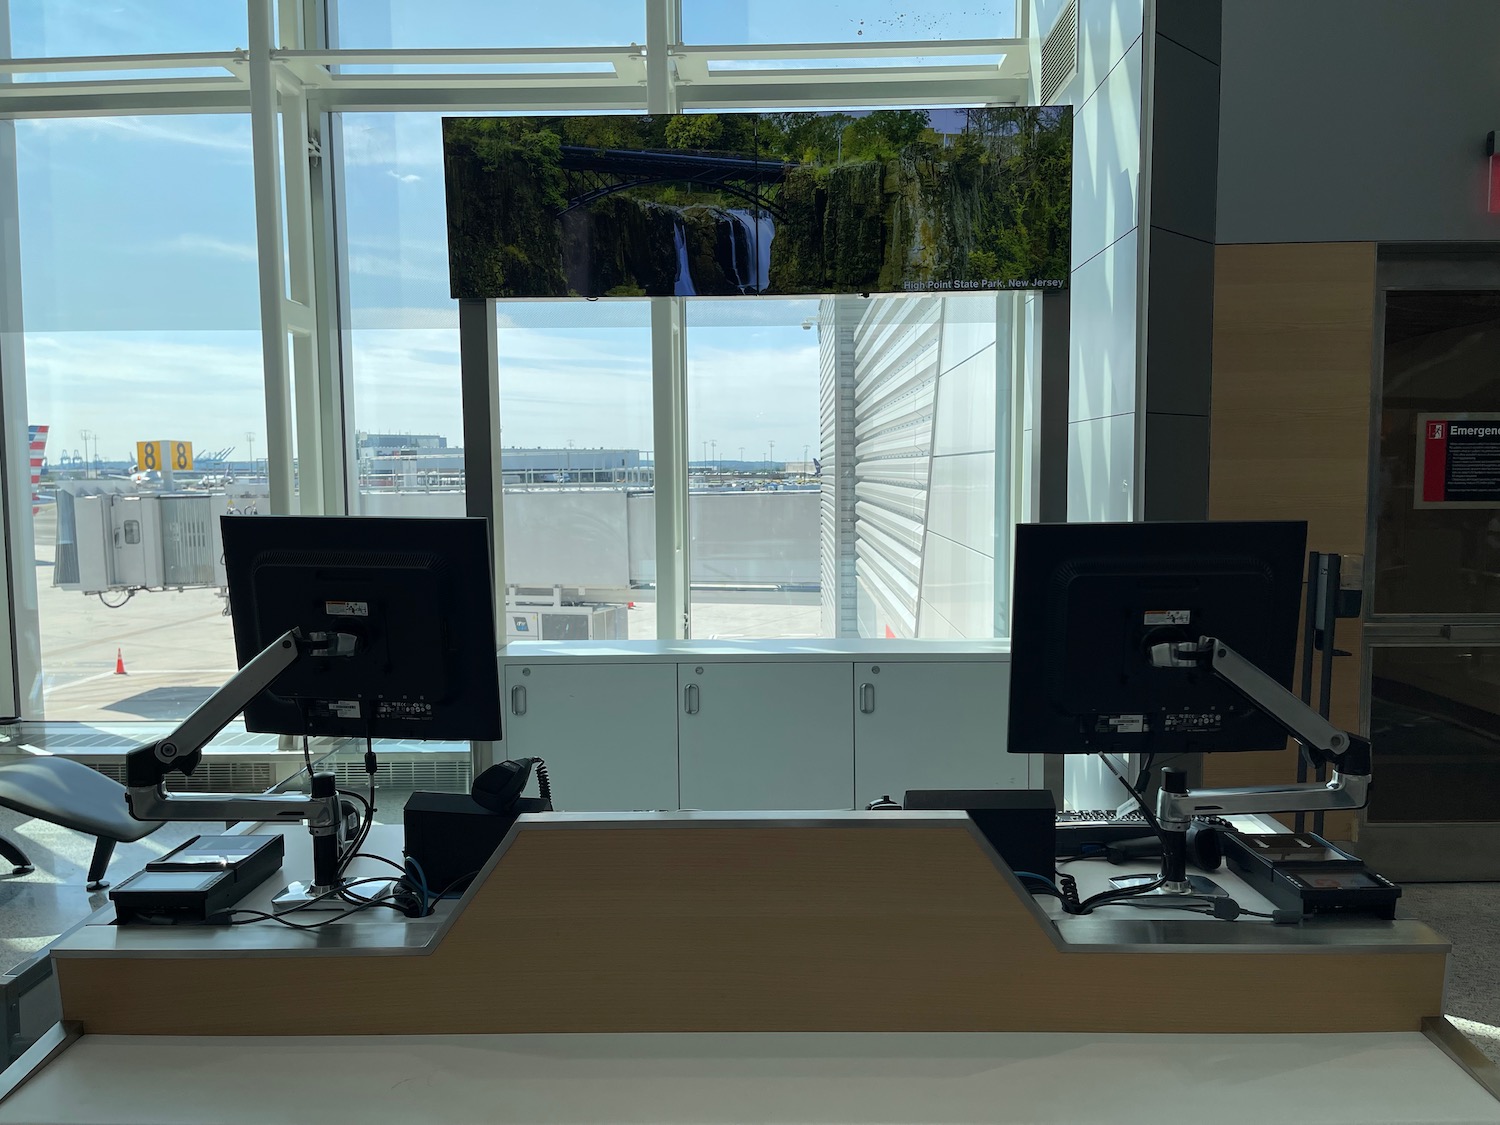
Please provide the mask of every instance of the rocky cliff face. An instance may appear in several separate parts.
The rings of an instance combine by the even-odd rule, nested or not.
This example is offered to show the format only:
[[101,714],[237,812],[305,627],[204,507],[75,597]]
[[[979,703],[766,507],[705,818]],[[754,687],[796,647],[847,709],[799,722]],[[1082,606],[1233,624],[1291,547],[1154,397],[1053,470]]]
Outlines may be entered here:
[[998,220],[994,202],[1005,183],[997,165],[940,159],[932,150],[913,145],[892,160],[794,169],[767,199],[775,210],[702,204],[671,205],[619,194],[605,197],[563,216],[563,259],[569,290],[581,295],[730,295],[759,293],[804,294],[964,288],[963,282],[993,282],[1005,269],[994,250],[977,250],[987,229],[992,236]]

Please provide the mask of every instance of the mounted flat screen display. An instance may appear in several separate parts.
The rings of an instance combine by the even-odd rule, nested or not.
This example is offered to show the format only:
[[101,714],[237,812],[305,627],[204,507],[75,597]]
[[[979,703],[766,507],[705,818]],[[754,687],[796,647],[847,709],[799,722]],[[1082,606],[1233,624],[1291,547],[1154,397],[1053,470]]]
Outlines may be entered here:
[[845,113],[712,113],[683,115],[447,118],[444,130],[451,286],[454,298],[706,296],[937,292],[1065,287],[1069,276],[1072,128],[1071,108],[1023,107],[958,110],[901,109]]

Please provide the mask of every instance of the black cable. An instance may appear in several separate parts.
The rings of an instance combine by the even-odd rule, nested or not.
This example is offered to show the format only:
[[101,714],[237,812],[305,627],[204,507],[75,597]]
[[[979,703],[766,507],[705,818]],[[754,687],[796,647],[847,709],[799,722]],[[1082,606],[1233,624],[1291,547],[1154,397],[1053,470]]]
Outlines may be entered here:
[[1101,760],[1105,761],[1106,768],[1112,773],[1139,807],[1143,817],[1152,830],[1160,837],[1164,834],[1154,813],[1140,792],[1123,777],[1112,768],[1105,755],[1100,753]]
[[407,869],[389,858],[371,853],[357,852],[350,856],[350,860],[357,859],[364,859],[377,861],[391,866],[404,875],[408,874]]
[[425,905],[424,915],[430,911],[433,905],[444,899],[453,891],[461,885],[477,876],[480,871],[476,870],[453,881],[440,891],[436,893],[428,892],[428,899]]
[[[362,795],[354,791],[341,789],[336,791],[340,796],[348,796],[360,802],[364,807],[364,815],[360,827],[356,832],[353,841],[347,844],[339,859],[337,871],[341,875],[354,855],[362,848],[368,835],[374,813],[373,804]],[[342,821],[342,810],[340,810],[340,821]]]
[[1083,900],[1079,905],[1079,913],[1089,913],[1098,906],[1121,899],[1129,898],[1148,893],[1164,885],[1165,879],[1159,877],[1150,883],[1101,892]]
[[231,920],[228,925],[245,925],[260,921],[273,921],[296,930],[313,930],[386,902],[384,898],[371,900],[335,915],[312,923],[302,923],[286,920],[284,915],[293,911],[285,911],[275,914],[258,911],[238,910],[227,912],[231,914],[247,914],[252,916],[241,920]]
[[1151,767],[1155,760],[1155,752],[1147,752],[1143,764],[1137,776],[1135,786],[1136,790],[1144,792],[1148,787]]
[[549,775],[544,760],[540,758],[534,758],[532,765],[538,781],[539,796],[550,811],[552,803],[552,794]]
[[304,757],[305,767],[309,780],[313,775],[314,770],[310,752],[309,738],[305,733],[302,740],[302,746]]

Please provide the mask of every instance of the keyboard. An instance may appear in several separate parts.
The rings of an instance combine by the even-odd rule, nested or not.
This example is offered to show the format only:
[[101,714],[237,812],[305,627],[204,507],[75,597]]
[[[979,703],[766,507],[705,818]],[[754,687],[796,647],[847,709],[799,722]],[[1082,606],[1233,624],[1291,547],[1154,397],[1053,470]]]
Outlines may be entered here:
[[1118,841],[1135,839],[1154,834],[1138,808],[1119,815],[1115,810],[1059,810],[1055,818],[1056,831],[1055,851],[1058,856],[1074,856],[1093,851]]
[[1119,814],[1114,810],[1097,809],[1087,810],[1061,810],[1056,813],[1055,821],[1058,827],[1071,827],[1079,825],[1122,824],[1141,826],[1146,824],[1145,818],[1138,808],[1130,810],[1123,814]]

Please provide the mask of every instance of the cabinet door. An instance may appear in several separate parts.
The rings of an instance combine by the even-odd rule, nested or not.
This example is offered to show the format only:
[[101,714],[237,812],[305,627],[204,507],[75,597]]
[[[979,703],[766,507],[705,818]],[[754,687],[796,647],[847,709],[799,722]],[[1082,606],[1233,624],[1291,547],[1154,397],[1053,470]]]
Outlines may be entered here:
[[994,788],[1028,788],[1029,756],[1006,754],[1010,663],[996,661],[959,663],[923,662],[885,662],[857,664],[854,668],[856,808],[889,794],[899,802],[907,789]]
[[766,663],[678,664],[678,718],[682,808],[695,809],[849,809],[853,799],[853,729],[849,697],[852,664],[845,662],[811,663]]
[[505,755],[510,758],[540,757],[546,760],[557,810],[585,811],[677,809],[678,805],[676,670],[674,664],[517,664],[505,666]]

